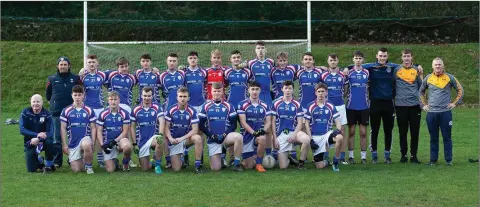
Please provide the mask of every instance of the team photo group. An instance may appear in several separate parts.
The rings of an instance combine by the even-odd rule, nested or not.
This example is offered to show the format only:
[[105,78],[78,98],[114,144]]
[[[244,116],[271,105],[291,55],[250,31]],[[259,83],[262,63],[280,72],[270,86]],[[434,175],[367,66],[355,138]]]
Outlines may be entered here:
[[[98,58],[95,54],[88,55],[84,66],[76,76],[67,56],[57,59],[57,72],[48,78],[45,97],[51,107],[47,110],[44,106],[44,96],[36,94],[30,98],[31,106],[24,109],[20,117],[20,132],[24,137],[24,147],[27,172],[51,173],[67,162],[72,171],[94,173],[92,165],[95,155],[99,166],[107,172],[127,171],[138,165],[143,170],[162,174],[165,168],[180,171],[193,164],[195,173],[204,173],[206,168],[216,172],[228,167],[237,172],[251,169],[261,173],[275,167],[285,169],[292,165],[301,170],[330,167],[337,173],[342,165],[361,164],[392,163],[391,148],[394,141],[399,143],[400,163],[420,164],[424,158],[427,165],[437,165],[439,150],[439,130],[442,134],[445,165],[453,165],[451,133],[452,129],[452,109],[461,103],[464,92],[460,82],[445,70],[442,58],[431,59],[431,69],[414,63],[414,51],[405,48],[400,54],[392,54],[385,48],[379,48],[376,53],[376,62],[364,64],[364,53],[352,50],[350,63],[343,63],[348,67],[339,67],[339,57],[334,52],[325,57],[315,57],[310,51],[303,54],[300,65],[289,63],[288,51],[279,52],[274,59],[267,58],[267,44],[259,40],[252,49],[257,56],[251,60],[242,59],[241,51],[220,51],[216,49],[205,55],[191,50],[185,58],[171,52],[166,58],[167,69],[160,70],[152,66],[152,57],[148,54],[139,54],[139,60],[129,60],[120,56],[115,62],[117,69],[100,70]],[[430,137],[430,156],[420,159],[417,155],[420,130],[428,130]],[[382,159],[377,145],[381,124],[384,132],[384,150]],[[360,139],[360,159],[354,157],[355,135]],[[198,63],[202,57],[210,58],[211,66],[203,69]],[[426,112],[427,129],[420,129],[422,110]],[[388,60],[389,55],[401,56],[402,63],[396,64]],[[141,67],[131,74],[131,61],[139,61]],[[395,120],[399,131],[398,140],[392,139]],[[204,166],[204,159],[208,159],[209,167]],[[315,66],[326,60],[326,66]],[[194,161],[188,155],[193,149]],[[188,61],[186,67],[178,63]],[[456,90],[456,96],[451,96],[452,90]],[[366,130],[370,124],[370,134]],[[132,159],[135,154],[139,159]]]

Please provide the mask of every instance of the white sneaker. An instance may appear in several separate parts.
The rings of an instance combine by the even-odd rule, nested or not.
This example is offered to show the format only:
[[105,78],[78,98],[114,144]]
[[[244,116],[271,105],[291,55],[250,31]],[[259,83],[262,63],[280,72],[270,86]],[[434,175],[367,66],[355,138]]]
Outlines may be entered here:
[[86,168],[87,175],[88,174],[94,174],[93,168]]
[[136,168],[137,167],[137,163],[136,165],[131,159],[129,162],[129,166],[133,168]]

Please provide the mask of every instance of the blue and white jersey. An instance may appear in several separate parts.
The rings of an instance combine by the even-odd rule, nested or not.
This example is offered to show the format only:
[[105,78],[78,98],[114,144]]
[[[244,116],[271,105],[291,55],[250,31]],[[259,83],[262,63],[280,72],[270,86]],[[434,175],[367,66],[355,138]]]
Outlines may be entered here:
[[274,67],[274,61],[269,58],[264,59],[266,60],[261,61],[257,59],[250,60],[248,63],[248,68],[250,69],[252,76],[253,80],[255,80],[259,83],[261,87],[261,91],[260,100],[264,101],[265,103],[270,104],[272,103],[270,92],[271,78],[271,73]]
[[132,92],[133,88],[136,84],[136,79],[134,75],[130,74],[121,74],[117,71],[113,71],[109,73],[107,81],[109,89],[108,91],[115,91],[119,93],[120,97],[120,102],[121,104],[125,104],[129,106],[133,105],[132,104],[133,93]]
[[159,91],[160,81],[160,74],[152,71],[148,72],[146,72],[142,69],[138,69],[137,71],[136,69],[135,77],[138,84],[138,88],[139,92],[138,94],[137,103],[141,103],[142,101],[142,92],[143,88],[147,86],[152,88],[153,90],[153,102],[159,104],[160,104],[160,95]]
[[192,129],[192,124],[197,124],[199,121],[195,109],[187,105],[184,110],[181,110],[178,105],[179,104],[174,104],[168,108],[165,114],[165,120],[170,123],[170,128],[167,130],[170,130],[171,136],[174,138],[178,138],[183,136],[189,133]]
[[151,104],[150,107],[143,107],[142,103],[135,107],[132,111],[130,118],[132,123],[136,123],[136,142],[140,148],[153,136],[156,134],[159,134],[159,124],[158,119],[164,115],[162,108],[158,105],[154,103]]
[[105,84],[106,80],[106,74],[101,71],[97,71],[93,73],[86,72],[81,78],[85,91],[85,95],[84,104],[94,109],[104,108],[104,102],[102,90],[102,86]]
[[237,107],[239,103],[247,98],[248,94],[248,82],[251,78],[251,74],[249,70],[245,68],[243,69],[238,69],[228,68],[225,72],[225,81],[227,86],[228,84],[229,88],[228,97],[228,101],[232,106]]
[[321,69],[315,68],[309,71],[302,67],[297,73],[297,78],[299,81],[299,100],[301,104],[301,106],[305,111],[307,108],[309,103],[310,103],[316,99],[315,90],[315,85],[321,82],[322,82],[321,77],[322,73]]
[[[260,100],[258,104],[253,104],[249,98],[240,102],[237,107],[237,114],[244,114],[246,119],[246,123],[255,131],[259,130],[264,128],[264,124],[267,117],[273,115],[272,114],[270,106]],[[240,131],[243,136],[243,142],[246,143],[250,142],[253,138],[252,134],[248,133],[242,126]]]
[[276,119],[275,120],[277,136],[279,136],[286,128],[289,132],[293,132],[298,124],[302,124],[297,122],[297,117],[303,117],[303,111],[299,102],[293,99],[289,102],[284,101],[282,97],[273,101],[272,111],[272,115],[274,115]]
[[163,97],[165,100],[165,109],[174,104],[177,102],[177,91],[179,87],[185,86],[185,75],[184,71],[178,70],[177,70],[173,72],[169,72],[167,68],[167,71],[161,73],[160,78],[160,86],[162,90]]
[[77,147],[82,139],[87,136],[91,136],[91,131],[90,124],[95,123],[96,119],[95,113],[94,113],[93,109],[87,106],[83,105],[80,109],[76,109],[74,105],[70,105],[62,110],[60,117],[61,121],[67,124],[68,147],[73,148]]
[[344,105],[344,99],[343,101],[344,91],[344,87],[346,83],[346,79],[344,75],[340,73],[336,73],[326,72],[322,74],[322,81],[327,85],[328,89],[328,101],[336,106],[339,106]]
[[346,108],[354,110],[364,110],[369,108],[368,93],[369,71],[365,69],[358,70],[350,69],[349,74],[347,78],[349,86],[348,96],[347,101]]
[[310,104],[304,117],[311,122],[309,124],[312,136],[320,136],[325,134],[332,129],[332,125],[334,120],[340,116],[334,105],[330,103],[326,103],[325,105],[320,105],[315,101]]
[[[227,102],[223,101],[219,103],[215,103],[214,101],[210,101],[202,106],[202,110],[198,115],[199,118],[206,118],[206,127],[211,131],[212,135],[218,135],[226,133],[230,123],[229,119],[238,116],[233,106]],[[206,143],[212,143],[214,142],[209,136]]]
[[189,95],[190,97],[189,101],[189,105],[197,107],[202,105],[205,103],[206,91],[206,80],[207,74],[205,70],[201,68],[198,67],[194,68],[187,67],[185,71],[185,84],[189,91]]
[[296,77],[295,76],[297,69],[299,69],[299,65],[288,65],[284,68],[275,67],[272,72],[271,77],[273,85],[272,89],[275,95],[275,99],[277,99],[282,96],[283,96],[283,90],[282,92],[283,83],[288,80],[293,82],[294,81]]
[[97,119],[96,124],[98,126],[102,126],[103,128],[102,134],[103,138],[103,144],[109,143],[111,141],[117,138],[123,131],[123,125],[128,124],[126,125],[130,125],[130,116],[127,111],[119,107],[118,112],[114,113],[108,108],[101,112]]

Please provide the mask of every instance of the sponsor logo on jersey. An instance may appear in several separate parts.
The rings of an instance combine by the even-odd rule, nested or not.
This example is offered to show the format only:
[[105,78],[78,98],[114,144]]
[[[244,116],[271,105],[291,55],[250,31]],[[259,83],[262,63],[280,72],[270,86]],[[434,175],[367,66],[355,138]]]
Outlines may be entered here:
[[40,120],[39,118],[40,123],[44,123],[45,119],[45,117],[40,117]]

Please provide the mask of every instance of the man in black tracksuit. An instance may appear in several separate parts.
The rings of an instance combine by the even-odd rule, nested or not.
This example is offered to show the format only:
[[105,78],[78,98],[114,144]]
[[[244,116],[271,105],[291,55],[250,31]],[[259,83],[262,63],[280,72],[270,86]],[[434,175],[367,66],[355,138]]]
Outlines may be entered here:
[[81,83],[80,77],[71,73],[70,69],[71,67],[69,59],[66,57],[60,57],[57,61],[57,73],[48,77],[48,81],[46,87],[46,98],[50,105],[50,110],[54,124],[54,138],[53,142],[54,146],[54,163],[55,167],[61,167],[63,162],[62,145],[60,133],[60,121],[59,117],[63,108],[73,103],[73,100],[71,96],[73,86],[77,85]]

